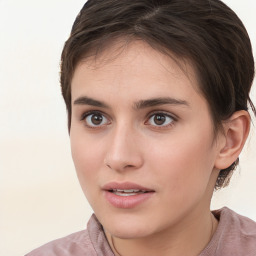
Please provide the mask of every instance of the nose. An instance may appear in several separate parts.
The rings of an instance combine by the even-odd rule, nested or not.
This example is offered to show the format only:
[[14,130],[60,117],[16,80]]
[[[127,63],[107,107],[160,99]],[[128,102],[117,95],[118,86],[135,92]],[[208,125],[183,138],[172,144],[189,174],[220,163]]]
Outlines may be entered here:
[[125,170],[135,170],[140,168],[143,164],[143,158],[141,149],[140,138],[139,134],[134,129],[122,126],[112,131],[109,141],[108,140],[109,144],[104,161],[105,165],[109,168],[116,171],[121,172]]

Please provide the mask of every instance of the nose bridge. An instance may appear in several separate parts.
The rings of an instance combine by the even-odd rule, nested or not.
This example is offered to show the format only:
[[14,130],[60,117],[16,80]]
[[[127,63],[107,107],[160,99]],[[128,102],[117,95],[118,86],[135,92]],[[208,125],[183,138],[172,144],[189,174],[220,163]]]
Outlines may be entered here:
[[139,145],[139,139],[138,141],[139,136],[138,132],[135,128],[128,124],[123,122],[117,125],[111,132],[108,151],[106,155],[105,163],[106,163],[108,167],[117,171],[121,171],[128,168],[132,168],[135,169],[141,166],[143,161]]

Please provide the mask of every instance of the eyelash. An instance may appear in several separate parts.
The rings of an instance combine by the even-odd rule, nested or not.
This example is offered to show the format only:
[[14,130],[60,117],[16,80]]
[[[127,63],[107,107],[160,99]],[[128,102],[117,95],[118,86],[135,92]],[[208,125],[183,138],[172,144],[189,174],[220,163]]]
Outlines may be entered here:
[[149,114],[149,115],[146,122],[144,123],[147,125],[149,125],[151,124],[148,124],[149,120],[155,116],[157,115],[166,117],[172,119],[172,120],[169,124],[165,125],[160,125],[154,124],[156,125],[151,125],[151,126],[155,129],[163,129],[168,128],[172,126],[174,126],[174,125],[178,118],[173,115],[169,114],[171,113],[167,113],[164,111],[156,111],[154,112]]
[[[99,111],[91,111],[83,113],[80,119],[80,121],[85,121],[87,117],[89,117],[91,115],[96,115],[101,116],[106,119],[108,120],[110,119],[105,116],[107,115]],[[100,128],[105,125],[109,124],[111,122],[109,122],[106,124],[101,125],[101,124],[97,126],[98,125],[92,126],[94,125],[89,125],[86,121],[85,123],[86,127],[90,128],[91,129],[95,129]]]
[[[163,111],[156,111],[154,112],[149,114],[146,121],[144,123],[145,125],[149,125],[156,129],[162,129],[170,127],[174,125],[178,118],[173,115],[170,115],[170,114]],[[162,116],[172,119],[172,120],[169,124],[165,125],[160,125],[154,124],[156,125],[151,125],[149,124],[149,120],[155,116],[157,115]],[[91,115],[96,115],[101,116],[106,119],[109,120],[108,116],[107,118],[106,115],[107,114],[100,112],[102,111],[91,111],[83,113],[80,119],[80,121],[85,121],[87,117],[88,117]],[[94,125],[89,125],[86,121],[85,123],[86,127],[90,128],[91,129],[96,129],[103,128],[101,127],[111,123],[111,121],[108,121],[107,124],[101,124],[93,126]]]

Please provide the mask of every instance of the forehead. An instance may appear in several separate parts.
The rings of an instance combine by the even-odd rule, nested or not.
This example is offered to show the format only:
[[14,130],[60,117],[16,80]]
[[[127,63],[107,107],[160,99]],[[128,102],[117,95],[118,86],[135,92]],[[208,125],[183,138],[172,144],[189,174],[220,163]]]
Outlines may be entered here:
[[197,76],[192,64],[189,60],[180,58],[169,52],[165,54],[152,48],[150,45],[141,40],[136,40],[129,42],[122,40],[117,40],[97,54],[90,57],[83,58],[78,64],[75,70],[71,84],[73,93],[77,84],[84,84],[84,87],[100,85],[106,87],[106,84],[119,84],[119,89],[121,85],[131,87],[140,80],[140,85],[147,83],[148,87],[154,84],[158,84],[162,82],[166,82],[172,78],[170,82],[177,84],[176,88],[180,82],[185,80],[195,90],[200,93]]

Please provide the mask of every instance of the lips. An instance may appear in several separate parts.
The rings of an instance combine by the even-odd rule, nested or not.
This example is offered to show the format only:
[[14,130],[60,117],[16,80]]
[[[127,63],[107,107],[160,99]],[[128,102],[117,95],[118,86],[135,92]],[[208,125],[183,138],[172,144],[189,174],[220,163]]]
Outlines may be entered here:
[[123,190],[119,189],[114,189],[109,192],[111,192],[115,194],[115,195],[122,196],[130,196],[140,194],[148,192],[146,190],[132,189],[127,189]]
[[122,183],[114,182],[110,182],[103,186],[103,190],[109,190],[107,191],[114,190],[137,190],[141,191],[150,192],[155,191],[151,189],[137,184],[136,183],[126,182]]
[[105,197],[110,204],[115,207],[120,208],[132,208],[137,206],[141,204],[151,197],[154,193],[155,191],[146,187],[133,183],[127,182],[123,183],[111,182],[102,187],[104,188],[103,189]]

